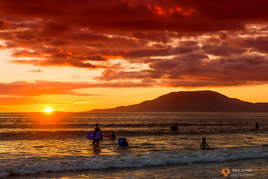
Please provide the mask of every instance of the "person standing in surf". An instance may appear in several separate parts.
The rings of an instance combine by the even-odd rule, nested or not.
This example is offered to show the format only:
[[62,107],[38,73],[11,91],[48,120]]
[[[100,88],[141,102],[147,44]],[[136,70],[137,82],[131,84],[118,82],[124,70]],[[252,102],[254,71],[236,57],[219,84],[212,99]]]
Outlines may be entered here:
[[111,136],[113,141],[114,139],[115,141],[116,137],[114,133],[114,131],[112,131],[112,135]]
[[255,129],[258,130],[259,128],[259,124],[260,123],[256,122],[256,126]]
[[206,142],[206,137],[203,137],[202,140],[200,147],[200,149],[204,150],[209,148],[209,146]]
[[170,129],[176,131],[178,130],[178,126],[176,122],[173,126],[170,126]]
[[96,126],[93,137],[93,145],[98,147],[99,145],[99,141],[101,138],[101,131],[98,124],[96,124]]

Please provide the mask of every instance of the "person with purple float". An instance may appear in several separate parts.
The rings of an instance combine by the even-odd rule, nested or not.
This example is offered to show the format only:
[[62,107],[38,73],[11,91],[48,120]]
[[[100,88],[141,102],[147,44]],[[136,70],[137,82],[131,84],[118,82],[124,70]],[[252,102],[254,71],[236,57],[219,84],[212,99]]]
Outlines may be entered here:
[[99,140],[102,138],[101,133],[101,129],[100,129],[98,124],[96,124],[96,126],[93,136],[93,145],[98,147],[99,145]]

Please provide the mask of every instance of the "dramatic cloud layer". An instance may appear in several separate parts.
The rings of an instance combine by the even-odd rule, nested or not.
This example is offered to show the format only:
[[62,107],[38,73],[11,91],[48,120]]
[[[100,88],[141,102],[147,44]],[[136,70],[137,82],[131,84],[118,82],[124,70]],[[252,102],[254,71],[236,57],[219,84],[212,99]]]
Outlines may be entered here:
[[[267,72],[268,66],[268,13],[267,8],[268,4],[267,0],[237,0],[233,1],[223,0],[118,0],[39,0],[1,0],[0,5],[0,38],[3,42],[0,49],[6,49],[16,59],[9,62],[20,64],[28,64],[41,67],[58,66],[64,66],[94,70],[100,70],[101,74],[94,77],[95,81],[90,84],[82,84],[74,85],[49,83],[39,85],[37,81],[34,90],[23,91],[24,84],[20,82],[11,85],[1,84],[0,93],[27,95],[40,94],[78,94],[71,91],[74,89],[96,87],[139,87],[156,86],[189,87],[212,86],[230,86],[263,84],[268,82],[268,76]],[[31,71],[42,73],[42,69]],[[19,84],[17,88],[8,86]]]
[[142,83],[112,83],[114,82],[106,83],[87,83],[61,82],[55,82],[41,81],[38,81],[34,82],[20,82],[4,83],[0,83],[0,95],[9,95],[26,96],[30,96],[51,95],[79,95],[83,96],[92,95],[98,95],[96,94],[84,94],[76,92],[73,91],[73,90],[89,88],[97,88],[106,87],[110,88],[123,87],[146,87],[151,85],[147,84],[149,85],[145,85]]
[[102,94],[90,94],[86,93],[76,92],[76,90],[91,88],[125,88],[136,87],[134,88],[141,87],[148,87],[154,85],[150,82],[144,83],[144,81],[135,83],[131,82],[127,82],[123,83],[119,82],[94,83],[93,83],[79,82],[58,82],[38,81],[34,82],[20,82],[4,83],[0,83],[0,105],[21,105],[42,104],[47,103],[60,104],[60,101],[46,100],[41,100],[37,98],[46,95],[67,95],[79,97],[98,96]]

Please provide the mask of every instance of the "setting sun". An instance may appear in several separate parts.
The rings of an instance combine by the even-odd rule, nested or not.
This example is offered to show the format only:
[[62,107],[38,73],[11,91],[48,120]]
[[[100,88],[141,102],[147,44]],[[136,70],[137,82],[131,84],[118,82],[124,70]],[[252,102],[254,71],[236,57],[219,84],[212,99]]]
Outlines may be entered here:
[[53,111],[50,107],[47,107],[44,111],[47,113],[49,113]]

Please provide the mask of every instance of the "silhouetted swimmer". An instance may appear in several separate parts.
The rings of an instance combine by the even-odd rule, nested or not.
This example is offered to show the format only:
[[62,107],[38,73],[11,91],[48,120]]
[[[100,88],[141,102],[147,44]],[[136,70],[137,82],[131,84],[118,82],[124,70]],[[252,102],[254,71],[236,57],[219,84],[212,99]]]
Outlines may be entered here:
[[200,149],[204,150],[209,148],[209,146],[206,142],[206,137],[203,137],[202,140],[200,147]]
[[126,139],[124,138],[123,137],[122,146],[128,146],[128,143]]
[[178,126],[176,122],[173,126],[170,126],[171,131],[172,130],[176,130],[177,131],[178,130]]
[[128,146],[128,143],[126,139],[124,138],[118,138],[118,143],[120,147],[124,147]]
[[115,141],[116,137],[114,133],[114,131],[112,131],[112,135],[111,136],[113,141],[114,139]]
[[95,148],[95,144],[98,148],[99,144],[99,141],[102,137],[100,128],[99,127],[97,123],[96,126],[93,137],[93,144]]
[[257,131],[259,129],[259,125],[257,121],[256,125],[255,129],[256,128]]

